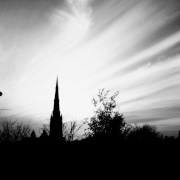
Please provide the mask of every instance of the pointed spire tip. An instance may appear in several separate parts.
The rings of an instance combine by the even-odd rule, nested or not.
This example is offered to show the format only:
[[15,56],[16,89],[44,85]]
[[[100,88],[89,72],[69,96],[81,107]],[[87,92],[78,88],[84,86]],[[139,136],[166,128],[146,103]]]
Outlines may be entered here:
[[58,76],[57,74],[56,86],[58,87]]

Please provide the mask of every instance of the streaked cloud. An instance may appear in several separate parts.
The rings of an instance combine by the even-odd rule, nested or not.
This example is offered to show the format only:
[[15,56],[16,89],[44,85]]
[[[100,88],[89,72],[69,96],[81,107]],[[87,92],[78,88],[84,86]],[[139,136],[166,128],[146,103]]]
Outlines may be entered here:
[[[37,123],[37,118],[43,120],[49,118],[53,105],[55,78],[59,73],[60,95],[60,102],[63,115],[66,120],[78,119],[92,114],[91,103],[92,96],[97,92],[98,88],[104,87],[113,91],[118,90],[120,91],[118,102],[120,106],[120,111],[125,115],[127,122],[146,123],[154,123],[162,130],[176,131],[180,124],[178,120],[179,116],[180,100],[180,24],[180,4],[178,0],[110,0],[67,0],[61,1],[53,0],[25,1],[16,0],[12,1],[0,1],[2,11],[0,11],[0,37],[2,37],[0,43],[0,90],[4,92],[1,98],[0,109],[10,108],[12,116],[21,118],[30,117]],[[7,114],[3,111],[3,115],[9,115]]]

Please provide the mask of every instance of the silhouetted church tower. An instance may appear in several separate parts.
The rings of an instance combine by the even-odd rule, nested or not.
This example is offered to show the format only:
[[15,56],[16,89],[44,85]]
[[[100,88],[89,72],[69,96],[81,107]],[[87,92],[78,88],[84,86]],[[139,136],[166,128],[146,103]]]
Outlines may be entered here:
[[58,78],[57,76],[56,86],[55,95],[54,104],[54,108],[51,116],[50,123],[50,138],[54,141],[62,141],[63,137],[62,132],[62,116],[60,112],[59,104],[59,100],[58,85]]

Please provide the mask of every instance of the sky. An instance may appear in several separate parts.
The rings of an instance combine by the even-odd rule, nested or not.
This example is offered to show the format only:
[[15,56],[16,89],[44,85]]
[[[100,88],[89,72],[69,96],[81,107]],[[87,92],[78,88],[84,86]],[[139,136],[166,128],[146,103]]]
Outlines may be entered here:
[[156,125],[159,131],[169,135],[176,135],[180,128],[180,0],[30,0],[0,0],[0,90],[3,94],[0,98],[0,120],[7,119],[19,120],[30,123],[37,127],[44,123],[48,123],[52,111],[55,92],[56,79],[58,74],[59,84],[60,108],[65,122],[73,120],[81,121],[84,118],[93,116],[93,110],[92,97],[98,93],[98,89],[104,88],[113,92],[119,91],[119,95],[117,101],[119,110],[124,116],[127,123],[148,124]]

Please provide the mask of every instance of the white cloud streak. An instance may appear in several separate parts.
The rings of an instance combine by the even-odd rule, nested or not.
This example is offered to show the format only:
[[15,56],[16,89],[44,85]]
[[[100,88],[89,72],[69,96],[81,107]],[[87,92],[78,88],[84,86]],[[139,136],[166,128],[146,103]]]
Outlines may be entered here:
[[[178,45],[180,41],[180,33],[178,24],[180,17],[176,2],[163,1],[139,1],[124,0],[100,1],[66,0],[68,8],[54,7],[48,15],[48,23],[35,29],[29,38],[26,34],[28,41],[21,39],[21,43],[18,42],[19,32],[14,33],[15,39],[14,45],[12,49],[5,52],[3,44],[1,50],[2,54],[0,64],[0,71],[1,79],[0,86],[7,96],[1,97],[0,109],[12,107],[14,113],[26,116],[48,118],[52,110],[53,105],[55,78],[59,73],[60,85],[60,102],[63,114],[66,119],[81,118],[91,114],[91,100],[97,89],[105,87],[113,91],[120,90],[119,102],[121,110],[128,122],[155,122],[162,128],[164,122],[166,125],[172,123],[179,125],[177,119],[180,114],[176,111],[180,106],[178,93],[180,90],[180,56],[178,53]],[[167,52],[172,51],[176,45],[176,54],[168,56]],[[5,63],[7,61],[12,62],[12,68]],[[16,61],[10,61],[12,55],[15,57]],[[8,68],[12,73],[5,75]],[[166,57],[162,60],[159,60],[161,56]],[[26,62],[22,60],[26,57]]]

